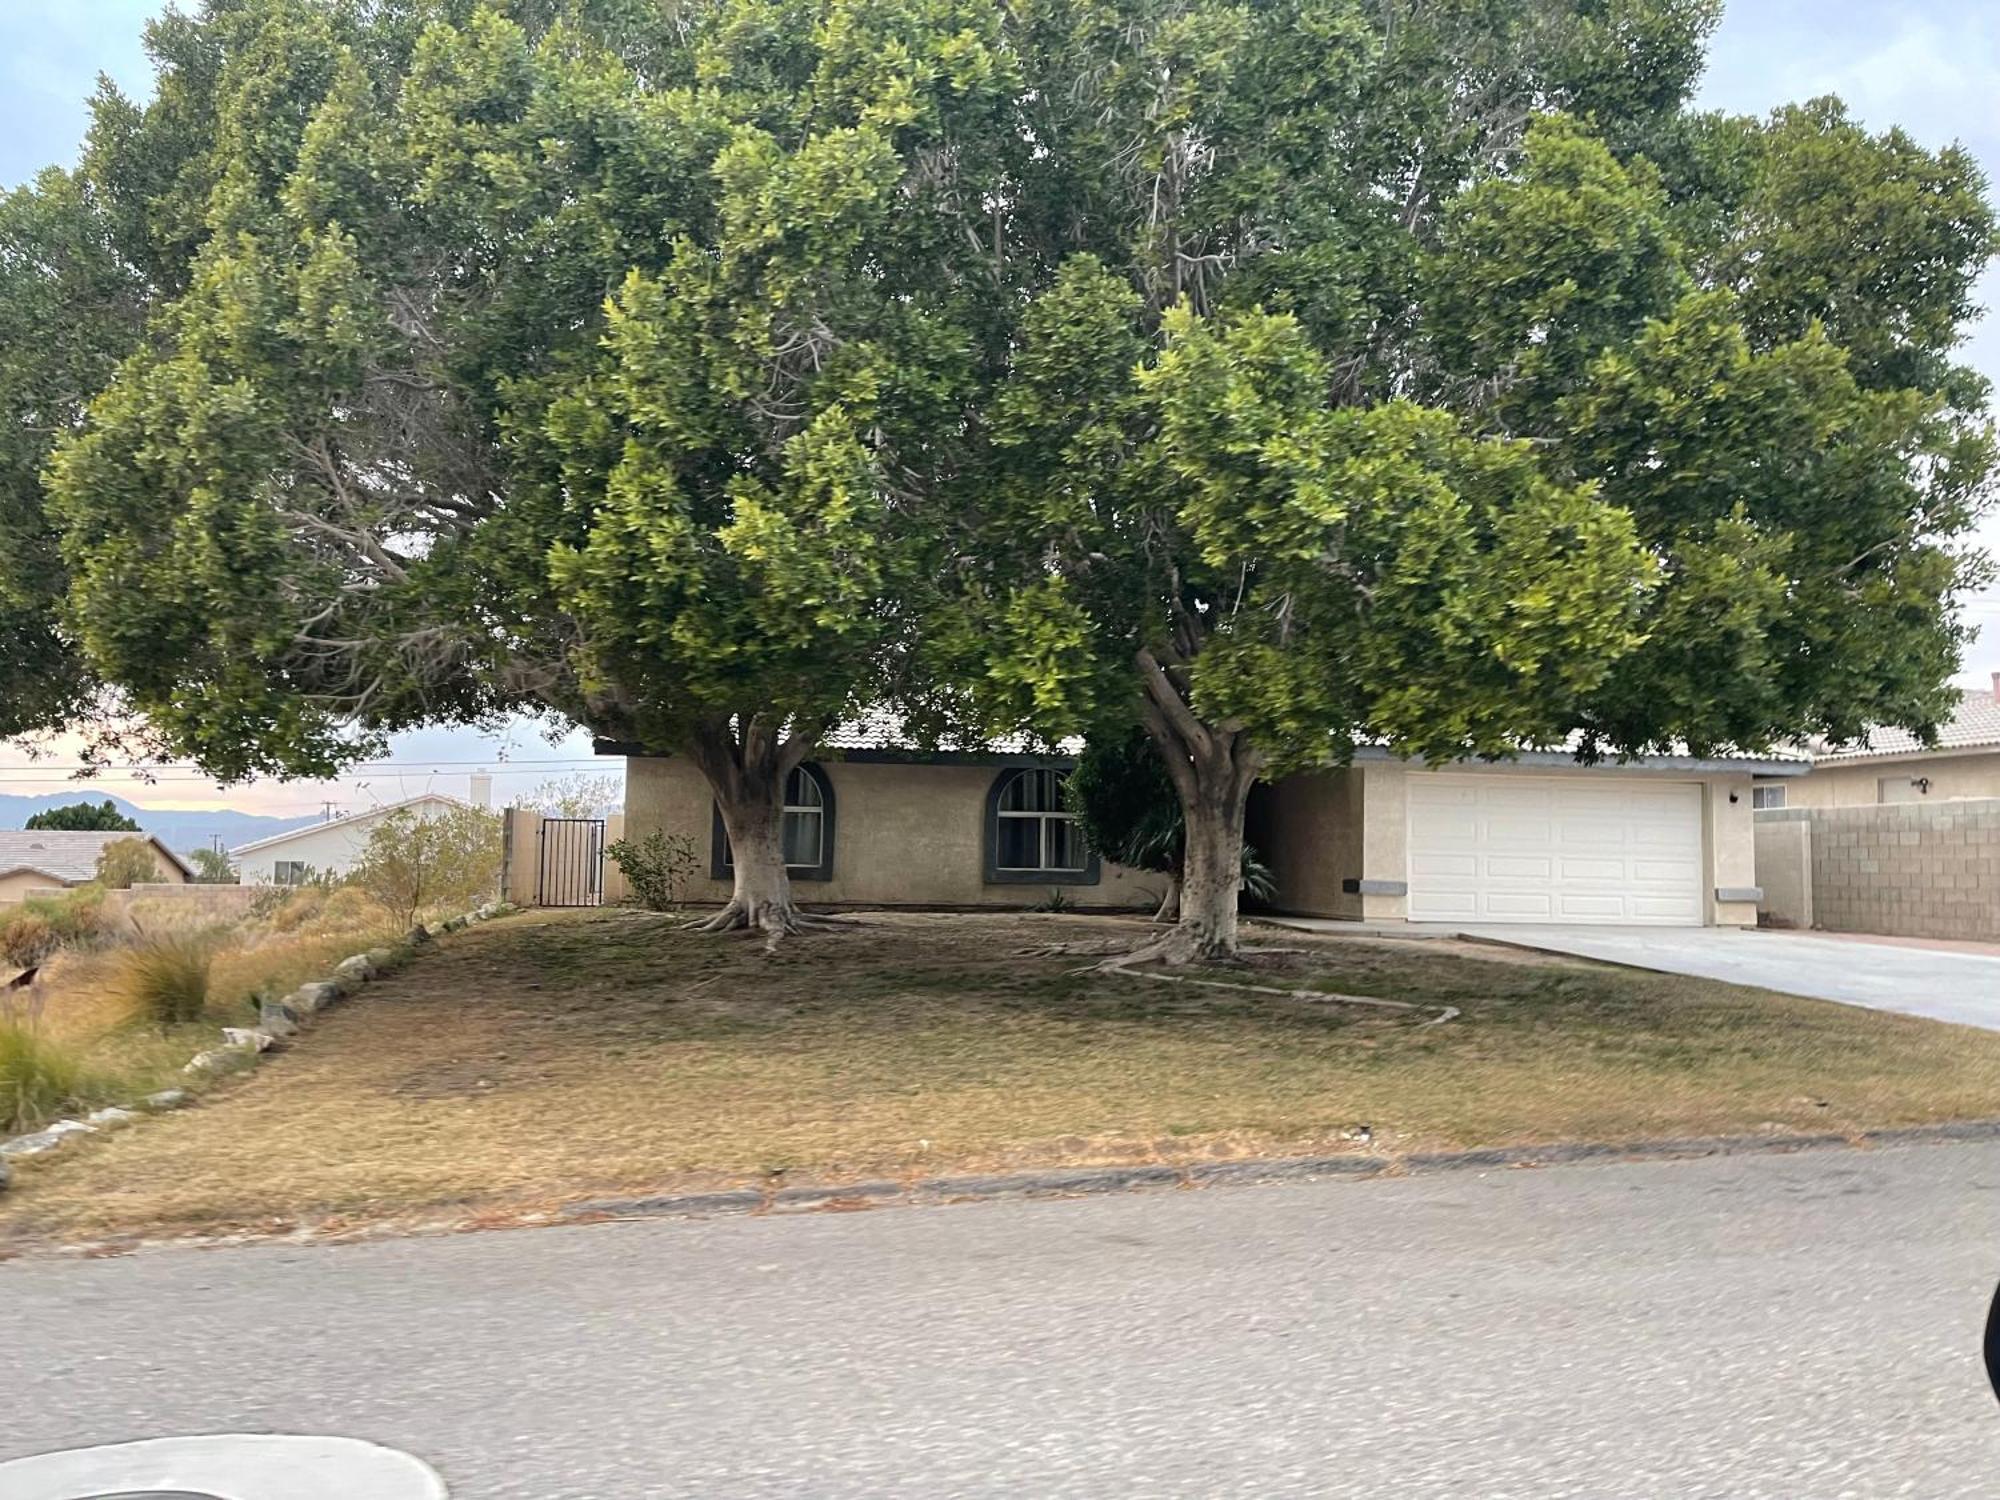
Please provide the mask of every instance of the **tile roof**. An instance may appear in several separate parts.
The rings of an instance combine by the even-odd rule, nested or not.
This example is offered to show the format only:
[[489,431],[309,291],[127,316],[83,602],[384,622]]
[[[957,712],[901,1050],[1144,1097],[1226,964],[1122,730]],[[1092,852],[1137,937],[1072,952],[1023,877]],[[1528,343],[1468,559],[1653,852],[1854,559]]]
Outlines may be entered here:
[[[900,715],[877,708],[833,728],[819,741],[821,748],[848,751],[914,751],[919,748],[916,737],[908,732]],[[946,741],[938,747],[943,750],[1006,755],[1032,754],[1048,750],[1048,746],[1039,744],[1026,735],[1014,734],[983,741]],[[1082,753],[1082,739],[1066,739],[1053,746],[1055,753],[1072,756]]]
[[191,876],[189,865],[153,835],[111,831],[0,830],[0,874],[25,869],[41,873],[63,884],[79,884],[94,878],[98,858],[104,846],[119,839],[144,837],[179,868]]
[[2000,701],[1991,689],[1962,690],[1957,710],[1947,722],[1939,726],[1937,745],[1927,748],[1908,730],[1897,728],[1874,728],[1860,743],[1816,746],[1813,759],[1818,763],[1936,753],[2000,746]]

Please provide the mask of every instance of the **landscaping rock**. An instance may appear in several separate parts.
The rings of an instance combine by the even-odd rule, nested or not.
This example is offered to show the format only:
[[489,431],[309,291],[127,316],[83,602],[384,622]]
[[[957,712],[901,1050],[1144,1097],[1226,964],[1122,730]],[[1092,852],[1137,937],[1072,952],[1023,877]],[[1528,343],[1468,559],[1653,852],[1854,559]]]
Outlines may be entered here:
[[86,1117],[86,1123],[99,1129],[112,1128],[129,1123],[142,1117],[139,1112],[121,1107],[108,1107],[93,1112]]
[[204,1051],[192,1058],[183,1071],[193,1076],[226,1074],[253,1065],[256,1053],[246,1049],[232,1046]]
[[423,945],[432,941],[433,935],[430,929],[426,925],[419,923],[412,928],[406,936],[405,941],[414,947]]
[[375,968],[367,954],[355,954],[343,960],[335,966],[335,974],[341,978],[354,983],[363,983],[375,977]]
[[467,919],[462,916],[446,919],[441,926],[441,930],[445,933],[454,933],[460,931],[467,925]]
[[0,1143],[0,1157],[29,1157],[57,1149],[68,1139],[77,1135],[97,1133],[95,1127],[78,1120],[60,1120],[40,1131],[15,1137]]
[[365,956],[377,976],[386,973],[397,965],[402,956],[394,950],[386,947],[370,950]]
[[260,1029],[227,1027],[222,1031],[225,1047],[260,1053],[269,1050],[277,1043],[271,1034]]
[[340,984],[329,981],[319,981],[303,985],[286,999],[285,1003],[292,1006],[304,1015],[313,1014],[336,1003],[343,997],[344,991]]
[[190,1102],[192,1097],[186,1090],[176,1088],[160,1091],[146,1097],[145,1103],[149,1110],[162,1111],[176,1109],[184,1106]]
[[300,1013],[284,1001],[263,1000],[259,1006],[259,1029],[275,1037],[291,1037],[299,1031]]

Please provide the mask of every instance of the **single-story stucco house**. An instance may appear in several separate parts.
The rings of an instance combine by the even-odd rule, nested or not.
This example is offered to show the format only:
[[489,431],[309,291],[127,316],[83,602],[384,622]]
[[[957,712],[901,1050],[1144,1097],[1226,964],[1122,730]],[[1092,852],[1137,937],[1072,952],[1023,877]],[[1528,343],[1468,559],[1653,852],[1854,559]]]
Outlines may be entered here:
[[[231,849],[229,855],[242,885],[296,885],[319,876],[345,876],[354,868],[375,829],[392,814],[405,811],[420,819],[469,805],[466,801],[440,793],[427,793],[260,839]],[[490,801],[491,777],[475,775],[472,779],[473,805],[486,806]]]
[[1773,781],[1760,777],[1752,796],[1758,809],[1855,807],[1899,803],[1924,803],[2000,797],[2000,673],[1994,674],[1992,687],[1961,691],[1957,711],[1940,727],[1935,747],[1926,747],[1909,730],[1876,728],[1857,744],[1813,747],[1808,775]]
[[[1274,908],[1289,913],[1385,922],[1756,925],[1752,783],[1806,771],[1804,757],[1712,758],[1672,755],[1586,766],[1564,752],[1525,753],[1510,762],[1427,768],[1364,750],[1351,766],[1284,778],[1252,792],[1247,835],[1276,878]],[[1060,794],[1071,761],[1005,747],[923,752],[900,740],[893,719],[877,715],[829,736],[827,757],[795,772],[787,792],[784,834],[792,876],[806,902],[876,906],[1025,906],[1057,893],[1079,909],[1144,908],[1158,900],[1161,877],[1099,861],[1086,851]],[[659,831],[691,839],[704,867],[688,898],[723,902],[730,893],[727,840],[708,788],[692,762],[600,741],[599,752],[627,757],[625,837]]]
[[154,836],[126,831],[0,830],[0,904],[14,904],[30,896],[83,885],[94,878],[99,857],[106,845],[123,839],[142,838],[152,846],[156,861],[155,883],[184,884],[195,878],[191,866]]

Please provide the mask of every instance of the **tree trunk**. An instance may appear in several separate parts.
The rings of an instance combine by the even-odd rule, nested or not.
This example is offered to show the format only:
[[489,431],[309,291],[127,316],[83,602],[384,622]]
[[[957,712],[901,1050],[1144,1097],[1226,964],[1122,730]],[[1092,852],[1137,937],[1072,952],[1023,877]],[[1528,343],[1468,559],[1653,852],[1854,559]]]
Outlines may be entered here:
[[771,940],[799,932],[818,922],[796,906],[786,869],[781,836],[784,790],[787,779],[811,749],[811,737],[797,732],[787,735],[764,725],[756,715],[746,719],[709,721],[696,728],[688,752],[710,785],[730,844],[733,885],[731,901],[717,914],[695,925],[702,931],[747,930],[766,934]]
[[1180,913],[1181,879],[1178,872],[1167,872],[1168,883],[1152,920],[1157,923],[1167,924],[1177,922]]
[[733,877],[732,897],[723,912],[703,925],[711,930],[743,928],[772,934],[791,934],[803,926],[784,861],[781,834],[782,810],[782,781],[777,792],[730,801],[717,794],[718,806],[730,846]]
[[1234,959],[1239,951],[1237,920],[1247,799],[1264,759],[1235,725],[1205,723],[1194,711],[1188,694],[1185,671],[1173,671],[1148,649],[1137,657],[1145,689],[1142,719],[1179,795],[1184,818],[1184,843],[1178,891],[1178,920],[1173,932],[1125,961],[1154,960],[1175,964]]
[[1233,959],[1239,951],[1237,928],[1248,779],[1240,781],[1232,764],[1197,771],[1197,797],[1192,801],[1183,796],[1185,826],[1182,887],[1178,925],[1174,937],[1177,963],[1200,959]]

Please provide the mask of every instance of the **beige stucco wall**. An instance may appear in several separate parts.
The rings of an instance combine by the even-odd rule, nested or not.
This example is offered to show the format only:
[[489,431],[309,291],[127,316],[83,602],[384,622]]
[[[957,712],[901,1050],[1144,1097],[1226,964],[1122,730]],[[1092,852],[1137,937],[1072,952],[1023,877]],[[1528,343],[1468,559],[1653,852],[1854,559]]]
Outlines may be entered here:
[[[1058,882],[988,884],[985,880],[984,825],[988,792],[1000,768],[993,765],[908,764],[832,761],[823,764],[834,794],[835,836],[832,880],[798,882],[795,895],[808,904],[1027,907],[1046,900]],[[713,801],[706,783],[690,762],[680,758],[632,758],[627,765],[625,827],[634,839],[656,829],[693,838],[701,869],[687,896],[692,901],[726,901],[730,884],[709,878]],[[1096,885],[1059,885],[1070,902],[1079,907],[1132,908],[1156,904],[1163,887],[1162,878],[1106,863]]]
[[60,885],[48,876],[32,872],[16,872],[0,877],[0,904],[16,903],[31,895],[46,895],[55,893],[61,889]]
[[1759,909],[1764,920],[1774,927],[1809,929],[1814,926],[1811,823],[1808,816],[1785,818],[1769,813],[1756,816],[1754,838],[1757,884],[1764,893]]
[[1914,778],[1928,778],[1931,787],[1915,799],[1920,805],[1960,799],[2000,797],[2000,749],[1954,755],[1936,753],[1886,760],[1820,763],[1804,776],[1787,779],[1787,808],[1874,806],[1880,802],[1879,783],[1882,779],[1893,778],[1906,782]]
[[1352,768],[1311,772],[1260,786],[1253,791],[1246,819],[1246,838],[1272,873],[1278,889],[1272,906],[1288,913],[1350,919],[1362,917],[1363,897],[1343,891],[1343,882],[1360,877],[1363,859],[1363,771]]

